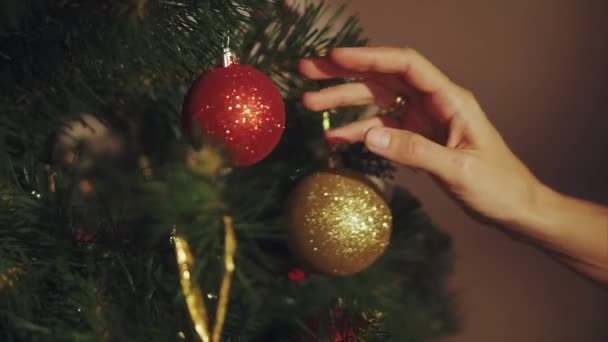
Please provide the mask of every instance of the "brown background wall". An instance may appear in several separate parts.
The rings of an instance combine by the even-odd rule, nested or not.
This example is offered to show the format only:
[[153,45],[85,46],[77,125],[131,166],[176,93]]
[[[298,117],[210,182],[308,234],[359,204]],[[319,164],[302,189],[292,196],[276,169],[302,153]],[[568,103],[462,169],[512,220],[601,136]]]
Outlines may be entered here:
[[[460,84],[474,91],[483,107],[513,149],[542,180],[561,191],[608,204],[608,0],[514,0],[510,1],[452,0],[415,1],[411,0],[351,0],[350,11],[357,13],[373,45],[411,46],[421,51]],[[447,340],[452,342],[535,341],[608,341],[608,291],[581,278],[537,251],[513,241],[500,233],[470,220],[425,177],[404,172],[399,182],[420,197],[435,221],[452,236],[454,244],[454,272],[450,285],[458,294],[458,301],[464,325],[462,333]]]

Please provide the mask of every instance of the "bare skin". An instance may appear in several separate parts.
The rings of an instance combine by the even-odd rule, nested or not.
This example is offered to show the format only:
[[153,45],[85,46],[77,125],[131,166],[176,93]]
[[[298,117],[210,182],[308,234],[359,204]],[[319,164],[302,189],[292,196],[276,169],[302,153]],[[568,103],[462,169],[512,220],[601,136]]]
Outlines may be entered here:
[[533,245],[542,249],[581,273],[599,282],[608,283],[608,207],[573,198],[560,194],[541,183],[511,151],[483,111],[471,92],[454,83],[430,62],[414,50],[383,47],[334,48],[328,56],[302,60],[299,65],[300,73],[311,79],[353,78],[357,81],[303,94],[303,104],[310,109],[318,111],[343,106],[375,104],[384,107],[389,106],[396,96],[403,95],[408,99],[401,120],[393,121],[379,117],[365,119],[327,132],[327,138],[351,143],[362,142],[373,152],[397,163],[423,170],[435,178],[442,188],[475,218],[487,222],[518,235]]

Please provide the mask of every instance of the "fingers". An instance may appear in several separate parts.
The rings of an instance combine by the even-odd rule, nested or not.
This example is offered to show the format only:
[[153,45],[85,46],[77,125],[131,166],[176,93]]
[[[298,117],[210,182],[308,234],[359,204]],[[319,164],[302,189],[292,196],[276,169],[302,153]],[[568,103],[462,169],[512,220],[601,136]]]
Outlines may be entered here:
[[397,128],[399,123],[387,117],[381,116],[374,117],[354,122],[345,126],[331,130],[326,133],[326,138],[331,141],[338,141],[342,143],[348,143],[363,142],[368,131],[374,127],[390,127]]
[[464,121],[458,117],[454,117],[449,124],[449,131],[446,144],[447,148],[456,148],[460,147],[462,148],[466,147],[467,143],[468,143],[465,139],[465,133],[466,127]]
[[413,49],[408,49],[381,47],[362,47],[360,48],[339,48],[333,49],[330,53],[330,57],[331,61],[341,68],[352,71],[366,73],[373,72],[399,74],[405,78],[406,82],[418,90],[424,93],[435,93],[452,87],[453,83],[437,68],[429,61]]
[[352,70],[348,70],[340,67],[333,63],[327,57],[318,57],[316,58],[304,59],[299,62],[298,68],[300,73],[307,78],[315,80],[319,80],[337,78],[358,77],[362,77],[363,75]]
[[446,121],[457,115],[465,115],[466,91],[455,84],[428,60],[414,50],[408,49],[381,47],[358,47],[356,48],[336,48],[330,51],[329,56],[304,60],[300,61],[300,70],[304,76],[316,79],[321,79],[347,77],[362,77],[367,80],[371,80],[400,95],[405,95],[411,98],[422,96],[425,106],[429,109],[428,113],[442,121]]
[[369,150],[389,160],[405,165],[423,170],[448,182],[458,182],[457,178],[463,168],[465,158],[458,151],[444,147],[418,134],[398,128],[397,123],[386,117],[375,117],[355,122],[328,132],[326,134],[328,140],[346,143],[363,142]]
[[375,104],[382,106],[386,106],[391,105],[396,94],[374,81],[368,80],[367,81],[337,85],[332,87],[325,88],[319,91],[305,93],[302,99],[304,106],[314,111],[317,111],[344,106],[349,106]]
[[304,59],[299,62],[298,68],[300,73],[309,79],[316,80],[322,80],[340,78],[371,79],[386,86],[391,89],[405,92],[410,89],[403,82],[403,80],[396,76],[391,74],[365,73],[357,72],[339,67],[326,57],[318,57],[316,58]]
[[398,129],[383,127],[372,127],[365,135],[364,142],[369,150],[383,157],[401,164],[421,169],[430,173],[435,176],[445,179],[449,179],[452,173],[451,170],[459,157],[457,151],[451,150],[427,139],[420,135],[407,131]]
[[357,47],[355,48],[336,48],[331,50],[329,56],[304,60],[299,65],[300,71],[304,76],[314,79],[349,77],[360,75],[367,75],[375,73],[392,74],[400,74],[409,85],[424,93],[434,93],[451,88],[455,85],[436,67],[429,61],[413,49],[392,48],[384,47]]

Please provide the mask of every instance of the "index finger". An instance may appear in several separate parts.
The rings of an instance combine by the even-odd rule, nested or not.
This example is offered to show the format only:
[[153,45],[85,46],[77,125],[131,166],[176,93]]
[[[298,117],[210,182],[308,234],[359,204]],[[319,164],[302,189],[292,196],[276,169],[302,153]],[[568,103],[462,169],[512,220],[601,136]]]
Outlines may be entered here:
[[372,72],[394,74],[401,75],[408,84],[419,91],[423,93],[431,94],[452,88],[455,85],[450,81],[448,77],[429,61],[415,50],[408,48],[374,47],[357,47],[353,48],[335,48],[330,51],[329,58],[335,65],[344,70],[348,70],[358,73],[368,73]]

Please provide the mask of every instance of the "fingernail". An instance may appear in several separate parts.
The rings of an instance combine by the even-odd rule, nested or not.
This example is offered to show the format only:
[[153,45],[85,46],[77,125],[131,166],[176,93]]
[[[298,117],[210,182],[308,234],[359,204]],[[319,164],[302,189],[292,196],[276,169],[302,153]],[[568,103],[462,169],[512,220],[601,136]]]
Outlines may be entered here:
[[390,143],[390,134],[385,130],[381,128],[373,128],[368,131],[366,138],[366,142],[373,147],[379,149],[384,149],[388,147]]

